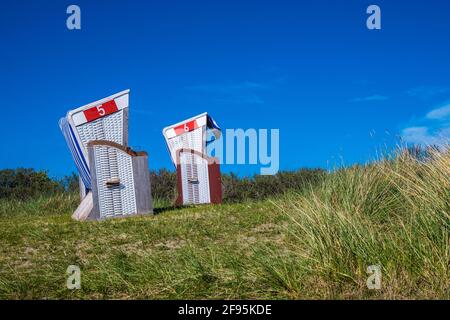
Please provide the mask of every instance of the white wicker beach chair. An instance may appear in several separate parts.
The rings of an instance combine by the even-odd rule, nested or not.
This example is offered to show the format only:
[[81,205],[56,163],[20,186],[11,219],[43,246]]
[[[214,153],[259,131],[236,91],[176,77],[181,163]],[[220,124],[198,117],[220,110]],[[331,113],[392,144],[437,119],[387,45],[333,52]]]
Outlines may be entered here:
[[217,140],[221,135],[220,129],[214,120],[206,112],[194,117],[167,127],[163,129],[163,133],[172,161],[177,168],[178,190],[178,197],[176,201],[176,205],[187,204],[221,203],[221,189],[220,166],[217,159],[207,157],[206,153],[207,141],[207,130],[211,130]]

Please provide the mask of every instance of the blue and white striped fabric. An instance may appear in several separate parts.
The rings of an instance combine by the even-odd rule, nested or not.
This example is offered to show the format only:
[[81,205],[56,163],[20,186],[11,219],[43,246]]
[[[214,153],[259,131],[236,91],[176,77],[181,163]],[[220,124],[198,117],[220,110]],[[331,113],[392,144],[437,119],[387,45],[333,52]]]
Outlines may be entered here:
[[207,147],[210,144],[220,138],[221,133],[221,129],[215,121],[211,116],[207,115],[207,129],[211,130],[214,136],[214,137],[211,138],[211,140],[205,142]]
[[217,129],[215,130],[221,131],[221,129],[216,122],[211,116],[207,115],[207,127],[213,129]]
[[91,178],[90,171],[88,166],[87,161],[84,156],[81,147],[78,142],[75,135],[74,131],[66,117],[65,118],[60,119],[59,125],[64,136],[67,144],[74,160],[80,176],[86,188],[89,190],[91,189]]

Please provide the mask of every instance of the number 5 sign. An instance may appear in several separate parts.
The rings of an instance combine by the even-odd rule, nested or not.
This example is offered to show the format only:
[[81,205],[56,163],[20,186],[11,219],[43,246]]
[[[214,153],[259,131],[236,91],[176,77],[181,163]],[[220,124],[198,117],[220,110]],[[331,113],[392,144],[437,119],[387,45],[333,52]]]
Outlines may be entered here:
[[98,119],[102,117],[113,113],[118,111],[118,108],[114,100],[111,100],[101,105],[85,110],[84,112],[87,122],[90,122]]

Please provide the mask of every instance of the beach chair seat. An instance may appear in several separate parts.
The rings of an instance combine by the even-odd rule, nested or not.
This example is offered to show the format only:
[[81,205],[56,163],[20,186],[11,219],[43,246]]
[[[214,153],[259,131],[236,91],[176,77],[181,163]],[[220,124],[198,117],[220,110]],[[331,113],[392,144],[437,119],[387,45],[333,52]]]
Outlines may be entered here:
[[219,205],[222,201],[222,192],[221,183],[220,166],[217,158],[209,157],[195,150],[189,149],[179,149],[177,152],[177,182],[178,196],[176,200],[176,205],[203,204],[213,203]]
[[89,163],[91,170],[91,183],[93,199],[93,208],[88,219],[102,219],[114,217],[121,217],[138,214],[153,213],[151,193],[150,178],[148,167],[148,156],[146,152],[136,152],[127,147],[121,145],[110,141],[100,140],[89,141],[87,148],[88,150]]

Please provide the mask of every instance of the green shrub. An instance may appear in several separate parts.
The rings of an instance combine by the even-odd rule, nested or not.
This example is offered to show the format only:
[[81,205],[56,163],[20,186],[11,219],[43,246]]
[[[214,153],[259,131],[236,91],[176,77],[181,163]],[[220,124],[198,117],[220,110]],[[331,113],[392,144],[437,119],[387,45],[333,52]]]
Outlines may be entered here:
[[[286,171],[280,172],[273,176],[266,176],[256,175],[252,177],[239,178],[235,173],[222,174],[222,179],[223,201],[227,203],[264,199],[285,193],[293,190],[298,192],[306,189],[313,185],[317,185],[326,175],[325,171],[320,169],[299,169],[301,170],[290,172]],[[53,180],[43,171],[35,171],[32,169],[8,169],[0,171],[0,199],[25,200],[32,198],[52,195],[56,193],[77,193],[79,188],[77,175],[73,173],[58,180]],[[176,197],[177,189],[176,191],[177,177],[175,172],[164,169],[150,172],[151,185],[153,198],[164,203],[173,203]]]
[[20,168],[16,169],[10,169],[0,170],[0,199],[11,199],[24,200],[39,196],[45,195],[45,196],[64,191],[63,187],[60,183],[49,178],[45,171],[36,171],[33,169]]
[[166,202],[173,203],[175,199],[176,195],[176,186],[177,180],[176,173],[165,169],[161,169],[158,171],[150,171],[150,175],[152,196],[155,199],[161,200]]
[[326,175],[325,171],[321,169],[301,169],[296,171],[282,171],[273,176],[255,175],[249,178],[240,178],[232,173],[222,175],[222,180],[223,198],[224,202],[238,202],[246,200],[260,200],[287,193],[289,191],[294,191],[299,192],[308,189],[312,186],[316,185],[322,181]]
[[[223,201],[226,203],[239,202],[247,200],[255,200],[264,199],[285,193],[289,191],[301,191],[306,189],[313,185],[317,185],[326,175],[325,171],[320,169],[301,169],[296,171],[290,172],[286,171],[280,172],[273,176],[254,175],[253,177],[249,177],[239,178],[235,173],[222,174],[222,181]],[[171,203],[173,202],[176,196],[176,186],[177,180],[176,173],[166,169],[162,169],[158,171],[151,171],[151,175],[152,192],[153,198]]]

